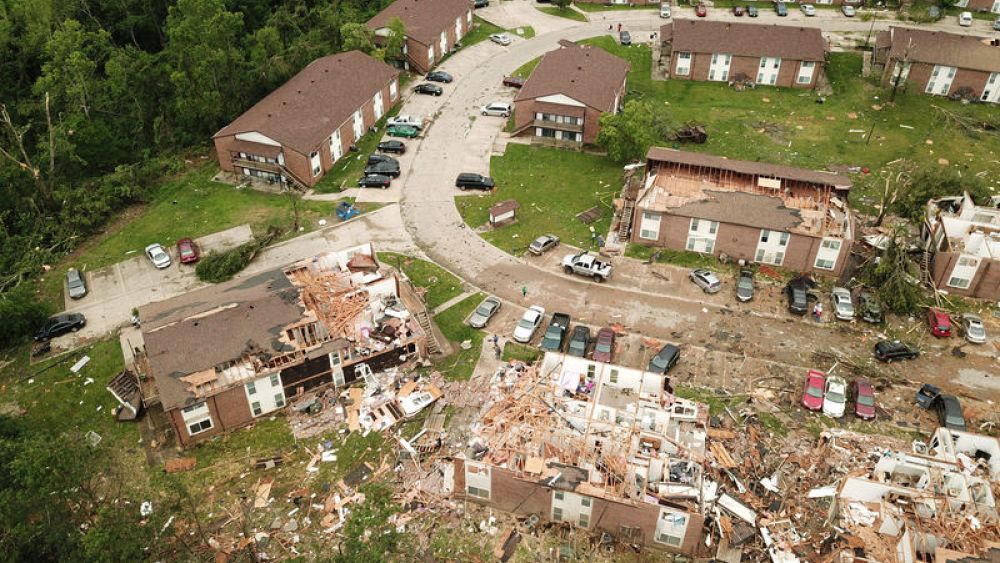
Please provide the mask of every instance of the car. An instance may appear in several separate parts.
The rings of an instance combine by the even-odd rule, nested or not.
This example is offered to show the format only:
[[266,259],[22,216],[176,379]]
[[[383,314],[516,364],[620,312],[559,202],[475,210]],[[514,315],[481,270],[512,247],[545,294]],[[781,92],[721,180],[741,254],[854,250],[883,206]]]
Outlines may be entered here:
[[153,265],[158,269],[163,269],[168,268],[171,264],[171,259],[169,255],[161,245],[157,243],[149,244],[145,249],[145,253]]
[[965,431],[967,429],[962,407],[957,397],[951,394],[939,394],[934,403],[935,409],[937,413],[940,426],[953,430]]
[[400,114],[387,119],[387,126],[391,126],[406,125],[414,127],[418,130],[422,130],[424,123],[423,119],[416,116],[405,114]]
[[394,178],[399,177],[401,172],[399,163],[393,159],[392,161],[383,161],[372,164],[365,167],[364,172],[365,175],[382,175]]
[[758,10],[756,6],[748,5],[746,8],[747,16],[753,18],[759,17],[758,16]]
[[180,263],[185,264],[189,264],[197,262],[200,258],[199,250],[191,238],[184,238],[179,240],[176,244]]
[[645,371],[656,374],[666,374],[675,366],[680,356],[680,349],[676,346],[672,344],[665,344],[656,355],[652,357]]
[[505,76],[502,81],[502,85],[505,86],[517,88],[521,88],[525,84],[526,80],[525,78],[514,76]]
[[376,154],[369,155],[367,161],[367,165],[369,166],[384,162],[393,164],[399,167],[399,162],[394,158],[385,154]]
[[671,17],[671,5],[667,3],[661,3],[659,13],[660,18],[666,19]]
[[86,325],[86,320],[83,314],[76,313],[66,313],[50,317],[37,332],[33,336],[34,341],[45,342],[53,338],[69,332],[75,332]]
[[867,288],[862,288],[859,293],[859,302],[858,309],[862,320],[870,323],[877,324],[882,322],[884,318],[882,312],[881,307],[873,291]]
[[745,11],[743,6],[736,5],[732,7],[732,14],[737,17],[741,17],[743,16]]
[[500,300],[492,295],[483,300],[468,319],[468,323],[471,327],[479,329],[484,328],[489,321],[500,309],[502,304]]
[[814,6],[810,4],[800,4],[800,8],[804,15],[808,17],[812,17],[816,15],[816,11]]
[[591,333],[590,328],[584,325],[578,325],[573,328],[570,340],[568,345],[567,354],[576,357],[585,357],[588,349],[591,337]]
[[427,83],[422,83],[413,88],[414,93],[438,96],[443,95],[443,88],[437,84]]
[[367,174],[358,179],[358,187],[371,188],[378,188],[387,189],[391,183],[391,179],[389,176],[382,174]]
[[986,334],[984,325],[980,316],[973,313],[966,313],[962,315],[962,321],[966,340],[972,343],[982,344],[986,342]]
[[968,27],[972,26],[973,21],[973,17],[971,12],[966,11],[960,13],[958,17],[958,24],[964,27]]
[[941,389],[933,384],[926,383],[921,386],[916,395],[916,403],[920,408],[927,409],[934,405],[938,397],[941,393]]
[[874,420],[876,416],[874,389],[868,380],[863,378],[855,378],[852,383],[852,395],[854,399],[854,413],[856,417],[865,420]]
[[827,378],[825,385],[825,390],[822,411],[824,415],[833,418],[840,418],[845,414],[847,397],[847,383],[843,378],[836,376],[832,376]]
[[1000,17],[997,17],[994,22],[992,26],[993,30],[1000,31]]
[[534,333],[541,324],[545,313],[544,307],[536,306],[532,306],[526,311],[518,322],[513,333],[514,340],[521,343],[529,343]]
[[946,338],[952,336],[952,326],[950,318],[948,314],[943,312],[933,307],[928,309],[927,319],[932,333],[935,337]]
[[822,410],[824,399],[825,383],[826,375],[818,370],[808,370],[802,399],[802,404],[807,410],[818,411]]
[[851,293],[847,288],[841,287],[833,287],[831,294],[834,315],[839,320],[844,320],[849,321],[854,319],[855,313]]
[[406,150],[405,144],[403,142],[396,140],[388,140],[378,143],[377,148],[378,151],[385,153],[404,154]]
[[430,71],[425,77],[426,80],[436,82],[447,83],[451,83],[453,80],[453,76],[446,72],[442,71]]
[[841,11],[845,17],[854,17],[856,14],[856,9],[852,6],[847,5],[843,5]]
[[631,38],[629,32],[624,30],[619,32],[619,37],[621,45],[627,46],[631,46]]
[[510,36],[506,33],[500,33],[496,34],[493,34],[488,37],[493,42],[503,46],[507,46],[511,44],[512,40]]
[[596,341],[592,357],[593,361],[598,361],[606,363],[611,363],[614,354],[616,334],[614,330],[609,327],[603,327],[597,332]]
[[787,304],[789,312],[796,315],[804,315],[808,312],[809,306],[809,302],[817,299],[816,295],[809,290],[816,285],[814,280],[807,276],[799,276],[789,281],[783,290],[787,297],[788,302]]
[[544,351],[561,352],[567,335],[571,320],[569,314],[559,313],[553,313],[550,323],[543,336],[540,346]]
[[697,17],[707,17],[707,9],[706,4],[700,3],[695,6],[695,12]]
[[480,111],[482,116],[492,116],[509,117],[512,110],[511,104],[506,102],[493,102],[481,107]]
[[588,252],[584,252],[579,254],[569,254],[563,257],[561,264],[566,274],[575,274],[587,277],[591,277],[595,282],[602,283],[612,275],[614,268],[612,264],[601,260]]
[[753,299],[754,291],[754,273],[752,269],[745,268],[740,271],[736,286],[736,296],[739,302],[748,302]]
[[721,290],[721,282],[715,273],[707,269],[695,269],[688,274],[691,281],[700,287],[706,293],[716,293]]
[[874,355],[877,360],[888,363],[901,359],[914,359],[919,357],[919,350],[915,347],[897,340],[881,340],[874,345]]
[[391,125],[387,127],[386,131],[389,136],[394,136],[406,138],[413,138],[418,137],[419,131],[416,127],[409,125]]
[[555,235],[547,234],[538,237],[528,246],[528,251],[535,255],[540,255],[557,246],[559,242],[559,238]]
[[489,0],[474,0],[473,6],[474,8],[475,9],[487,7],[489,6]]
[[456,179],[456,187],[463,191],[467,189],[478,189],[486,191],[492,190],[495,185],[494,180],[489,177],[474,173],[460,173]]
[[87,293],[87,287],[82,273],[75,268],[69,268],[66,273],[67,291],[68,294],[71,299],[78,299],[84,297]]
[[775,3],[775,10],[776,14],[780,17],[784,17],[788,15],[787,5],[783,1],[779,1]]

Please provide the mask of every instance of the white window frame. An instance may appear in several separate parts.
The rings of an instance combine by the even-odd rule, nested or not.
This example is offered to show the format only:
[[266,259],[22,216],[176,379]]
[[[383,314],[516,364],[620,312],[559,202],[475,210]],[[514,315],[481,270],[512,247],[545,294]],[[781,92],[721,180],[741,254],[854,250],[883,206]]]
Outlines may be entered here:
[[[206,401],[205,401],[183,408],[181,412],[189,436],[193,436],[211,430],[214,426],[214,421],[212,420],[211,413]],[[194,427],[203,425],[206,421],[208,423],[208,427],[203,427],[193,432]]]
[[714,81],[727,82],[729,77],[732,55],[723,53],[713,53],[711,56],[708,79],[710,81]]
[[662,214],[645,211],[643,211],[640,226],[639,236],[643,239],[648,240],[659,240],[659,236],[662,219]]
[[925,89],[925,93],[936,95],[947,95],[950,90],[957,71],[956,67],[943,65],[935,65],[933,68]]
[[686,532],[690,522],[690,515],[683,513],[662,509],[658,517],[654,534],[654,541],[672,547],[680,547],[683,543]]
[[391,81],[389,86],[390,98],[391,101],[395,101],[398,96],[398,87],[395,79]]
[[310,155],[310,166],[313,178],[319,176],[322,172],[322,164],[320,155],[318,151],[313,151]]
[[676,60],[674,74],[678,76],[687,76],[690,74],[692,57],[692,53],[688,52],[678,52],[676,55]]
[[796,80],[796,84],[802,85],[811,83],[815,73],[816,65],[816,61],[801,61]]
[[374,116],[376,121],[381,118],[384,113],[384,102],[381,89],[373,96],[373,106]]
[[757,79],[757,84],[771,85],[775,85],[780,72],[781,61],[781,57],[765,57],[760,57]]
[[336,162],[343,156],[342,141],[339,127],[330,137],[330,149],[332,162]]
[[959,289],[968,289],[976,275],[980,265],[980,259],[976,257],[962,255],[957,260],[949,276],[947,286]]
[[825,270],[833,270],[838,262],[840,251],[842,247],[843,241],[839,239],[828,238],[824,238],[821,243],[816,255],[814,263],[814,268]]

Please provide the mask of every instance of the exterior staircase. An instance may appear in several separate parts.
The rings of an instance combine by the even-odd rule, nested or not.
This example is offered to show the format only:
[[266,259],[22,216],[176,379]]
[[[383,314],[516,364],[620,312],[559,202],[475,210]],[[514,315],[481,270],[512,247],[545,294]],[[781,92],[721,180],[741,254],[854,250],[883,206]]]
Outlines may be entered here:
[[632,223],[635,203],[631,198],[625,197],[621,212],[618,233],[618,240],[624,242],[629,240],[629,235]]
[[430,319],[425,309],[416,313],[416,318],[421,328],[427,336],[427,349],[429,354],[433,355],[440,354],[442,351],[437,342]]
[[234,166],[240,168],[248,168],[278,174],[284,178],[289,188],[301,192],[306,192],[310,187],[289,169],[281,164],[255,161],[235,157],[231,160]]

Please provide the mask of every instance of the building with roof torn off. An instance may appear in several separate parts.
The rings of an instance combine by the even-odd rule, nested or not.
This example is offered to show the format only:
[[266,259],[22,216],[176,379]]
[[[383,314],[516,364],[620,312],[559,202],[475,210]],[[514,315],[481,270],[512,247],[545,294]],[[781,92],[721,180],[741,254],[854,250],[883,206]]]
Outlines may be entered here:
[[143,388],[146,406],[160,405],[170,421],[175,436],[183,446],[244,425],[281,408],[298,395],[326,386],[343,387],[371,372],[379,372],[425,356],[427,333],[418,318],[426,312],[411,288],[399,280],[395,272],[380,265],[371,243],[341,251],[321,254],[279,270],[270,271],[197,290],[169,300],[148,304],[140,309],[143,341],[136,367],[153,384]]
[[1000,299],[1000,196],[993,196],[986,206],[977,205],[967,192],[960,196],[938,198],[928,201],[922,233],[925,254],[923,266],[924,272],[936,287],[958,295],[988,299]]
[[691,251],[778,266],[801,272],[818,272],[839,276],[847,264],[856,229],[855,220],[846,202],[852,183],[849,178],[837,174],[763,163],[735,160],[711,155],[654,147],[647,152],[646,174],[633,202],[626,197],[621,220],[631,224],[631,243]]
[[619,541],[688,554],[697,553],[702,545],[704,490],[716,488],[703,482],[708,406],[676,397],[670,391],[667,377],[640,370],[546,352],[543,360],[495,388],[491,401],[482,407],[481,422],[466,454],[453,460],[453,467],[446,471],[445,490],[452,490],[457,497],[521,515],[536,515],[542,519],[611,534]]

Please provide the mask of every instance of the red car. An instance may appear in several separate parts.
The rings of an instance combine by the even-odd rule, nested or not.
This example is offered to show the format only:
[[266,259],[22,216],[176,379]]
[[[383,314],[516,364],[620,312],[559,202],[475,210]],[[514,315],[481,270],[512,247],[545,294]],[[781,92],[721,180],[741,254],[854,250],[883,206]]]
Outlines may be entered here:
[[935,308],[928,308],[928,321],[932,334],[936,337],[946,338],[952,336],[952,326],[950,318],[947,314]]
[[502,81],[502,85],[517,88],[521,88],[527,80],[521,77],[511,76],[506,76]]
[[707,17],[707,8],[704,4],[700,3],[696,5],[695,11],[697,17]]
[[186,264],[197,262],[199,260],[200,256],[198,249],[194,242],[189,238],[184,238],[177,242],[178,255],[181,263]]
[[802,401],[803,406],[808,410],[817,411],[822,410],[824,399],[825,380],[826,378],[825,374],[816,370],[808,370]]
[[599,330],[597,334],[596,343],[593,353],[593,360],[608,363],[612,362],[615,342],[615,334],[614,330],[608,327],[604,327]]
[[876,415],[874,392],[870,383],[867,379],[859,378],[854,380],[853,385],[853,393],[855,400],[855,415],[859,418],[866,420],[874,420]]

